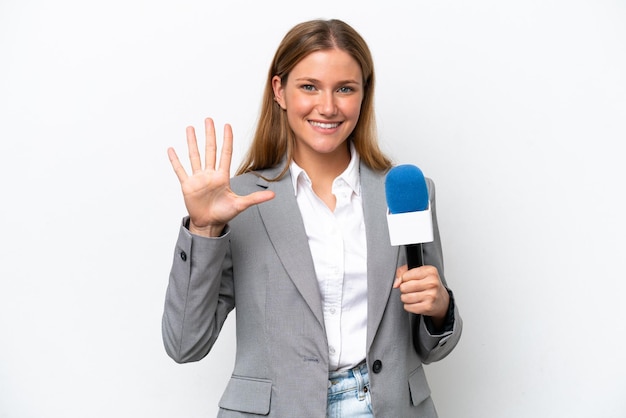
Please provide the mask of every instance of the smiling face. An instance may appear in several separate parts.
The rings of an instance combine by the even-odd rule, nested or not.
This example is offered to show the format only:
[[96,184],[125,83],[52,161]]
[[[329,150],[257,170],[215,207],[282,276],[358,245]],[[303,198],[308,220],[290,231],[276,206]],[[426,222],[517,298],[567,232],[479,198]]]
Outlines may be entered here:
[[277,75],[271,80],[276,101],[286,112],[289,124],[295,135],[296,142],[294,152],[294,160],[300,165],[311,158],[316,159],[320,157],[349,159],[349,152],[345,142],[354,129],[358,121],[364,92],[362,71],[357,61],[344,51],[335,49],[313,52],[302,59],[290,72],[285,83]]

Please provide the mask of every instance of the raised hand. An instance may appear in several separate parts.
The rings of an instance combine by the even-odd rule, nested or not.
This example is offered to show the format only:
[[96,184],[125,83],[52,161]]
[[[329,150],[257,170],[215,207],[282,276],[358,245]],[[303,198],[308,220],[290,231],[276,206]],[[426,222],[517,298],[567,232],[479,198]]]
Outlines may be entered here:
[[214,237],[219,236],[227,223],[237,215],[252,205],[261,203],[274,198],[274,193],[270,191],[259,191],[246,196],[239,196],[230,189],[230,169],[233,147],[233,137],[231,125],[226,124],[224,128],[224,135],[219,164],[216,169],[216,160],[217,148],[214,121],[209,117],[205,121],[205,162],[203,167],[198,147],[195,130],[192,126],[187,127],[186,132],[191,168],[191,175],[186,172],[173,148],[168,148],[168,155],[173,168],[180,182],[186,207],[190,218],[189,231],[195,234]]

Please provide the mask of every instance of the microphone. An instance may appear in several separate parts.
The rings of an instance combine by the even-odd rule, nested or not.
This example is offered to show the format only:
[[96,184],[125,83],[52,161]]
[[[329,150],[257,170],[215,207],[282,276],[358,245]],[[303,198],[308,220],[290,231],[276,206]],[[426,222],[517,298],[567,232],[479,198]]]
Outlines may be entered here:
[[414,165],[407,164],[396,166],[390,169],[385,179],[385,190],[388,209],[387,217],[391,246],[405,245],[408,269],[423,266],[423,260],[422,243],[433,242],[433,226],[427,185],[422,171]]

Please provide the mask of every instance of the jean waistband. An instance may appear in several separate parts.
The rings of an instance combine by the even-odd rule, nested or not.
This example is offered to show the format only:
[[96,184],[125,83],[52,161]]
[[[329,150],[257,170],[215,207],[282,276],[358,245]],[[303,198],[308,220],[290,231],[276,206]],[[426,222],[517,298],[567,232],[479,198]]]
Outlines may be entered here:
[[328,393],[329,397],[340,395],[347,392],[357,392],[359,401],[360,400],[364,399],[369,389],[369,378],[367,368],[367,364],[364,362],[351,369],[331,372],[329,373],[328,388]]
[[365,360],[358,365],[350,369],[335,371],[329,372],[329,380],[351,378],[355,376],[355,371],[358,371],[359,375],[367,374],[367,365]]

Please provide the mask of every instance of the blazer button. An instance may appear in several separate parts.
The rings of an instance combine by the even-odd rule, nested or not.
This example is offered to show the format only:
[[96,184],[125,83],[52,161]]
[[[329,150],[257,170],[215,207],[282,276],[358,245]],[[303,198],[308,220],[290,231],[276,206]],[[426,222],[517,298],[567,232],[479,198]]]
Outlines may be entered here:
[[372,366],[372,371],[377,374],[378,372],[379,374],[382,369],[382,362],[379,360],[375,360]]
[[187,253],[186,255],[185,251],[181,251],[180,254],[180,258],[184,261],[188,260],[187,259]]

